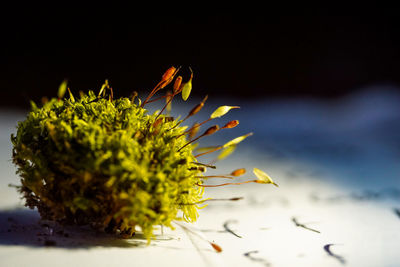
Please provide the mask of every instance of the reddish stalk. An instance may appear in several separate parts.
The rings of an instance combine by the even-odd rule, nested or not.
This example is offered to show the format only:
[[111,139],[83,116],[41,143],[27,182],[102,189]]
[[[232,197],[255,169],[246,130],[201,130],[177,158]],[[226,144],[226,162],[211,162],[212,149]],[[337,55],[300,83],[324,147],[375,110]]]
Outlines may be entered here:
[[150,101],[150,99],[156,92],[156,91],[162,82],[163,84],[163,81],[160,81],[154,88],[142,104],[141,107],[143,108],[145,104],[146,104],[149,99]]
[[[186,134],[191,133],[189,132],[195,128],[197,128],[211,120],[213,119],[210,118],[208,119],[207,120],[202,122],[202,123],[192,126],[191,128],[187,130],[183,133],[177,136],[176,138],[178,138]],[[170,129],[172,129],[179,125],[178,123],[177,125],[172,128]]]
[[207,176],[195,176],[195,178],[206,178],[204,179],[211,178],[223,178],[234,179],[234,177],[226,175],[211,175]]
[[190,141],[183,146],[178,150],[178,152],[188,145],[196,141],[205,135],[203,134],[194,139]]
[[185,144],[185,145],[178,150],[178,152],[185,147],[190,144],[196,141],[202,137],[206,136],[211,135],[220,130],[219,126],[217,125],[215,125],[209,128],[201,135]]
[[253,182],[257,183],[258,180],[252,180],[243,182],[235,183],[227,183],[215,185],[208,185],[198,184],[199,183],[195,184],[202,187],[217,187],[229,185],[240,185],[248,183],[252,183]]
[[219,150],[223,148],[223,146],[219,146],[221,147],[218,147],[209,151],[207,151],[203,153],[196,155],[195,154],[195,158],[208,154]]
[[148,104],[154,102],[155,102],[162,99],[167,97],[167,95],[163,95],[165,96],[161,96],[151,100],[147,101],[146,104]]
[[[206,95],[204,99],[197,105],[193,108],[192,109],[184,119],[178,122],[175,126],[171,128],[171,130],[175,128],[185,121],[189,118],[193,116],[199,112],[203,107],[205,103],[205,102],[208,98],[208,95]],[[184,134],[187,132],[189,132],[195,128],[199,127],[201,125],[197,125],[194,127],[195,126],[191,127],[188,131],[187,130]]]
[[165,109],[171,102],[176,94],[174,94],[176,93],[172,94],[170,99],[168,101],[164,106],[157,116],[156,119],[162,114]]
[[176,221],[174,221],[174,223],[181,227],[185,232],[190,233],[197,236],[198,237],[204,241],[209,243],[213,248],[215,251],[219,253],[222,252],[222,248],[217,244],[208,240],[202,235],[201,234],[194,231],[180,223],[179,223]]
[[223,199],[224,198],[218,199],[210,199],[202,200],[197,202],[191,203],[180,203],[177,205],[194,205],[201,204],[205,202],[212,201],[236,201],[241,200],[244,198],[242,197],[233,197],[235,198],[231,198]]
[[206,120],[197,125],[190,128],[189,130],[185,131],[185,133],[187,133],[194,128],[200,127],[202,125],[212,120],[212,118],[210,118]]

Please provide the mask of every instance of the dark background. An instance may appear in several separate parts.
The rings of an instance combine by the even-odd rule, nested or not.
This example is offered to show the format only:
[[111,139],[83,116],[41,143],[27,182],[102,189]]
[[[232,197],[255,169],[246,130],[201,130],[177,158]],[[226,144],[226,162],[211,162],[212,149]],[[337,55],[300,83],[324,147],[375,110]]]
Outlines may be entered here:
[[27,6],[22,5],[13,9],[4,9],[1,19],[2,36],[1,47],[1,58],[0,105],[26,107],[30,98],[37,100],[45,95],[54,96],[61,81],[66,78],[72,91],[93,89],[97,91],[105,79],[109,80],[117,95],[127,96],[135,89],[143,97],[156,84],[165,70],[172,65],[183,67],[184,78],[188,78],[188,65],[194,70],[193,93],[202,96],[207,93],[212,96],[255,97],[298,97],[307,96],[327,98],[335,98],[372,85],[383,84],[398,86],[400,82],[398,10],[390,7],[372,6],[352,9],[340,8],[341,12],[328,8],[294,8],[288,11],[286,7],[255,7],[248,11],[239,7],[229,10],[225,8],[209,8],[205,12],[186,6],[161,8],[153,7],[112,6],[72,7]]

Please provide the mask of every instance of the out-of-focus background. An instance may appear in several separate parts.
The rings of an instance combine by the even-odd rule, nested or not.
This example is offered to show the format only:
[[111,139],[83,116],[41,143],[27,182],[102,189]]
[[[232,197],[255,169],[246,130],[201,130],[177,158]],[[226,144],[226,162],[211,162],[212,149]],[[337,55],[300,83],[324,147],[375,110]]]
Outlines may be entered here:
[[[61,259],[68,265],[124,266],[133,260],[140,265],[172,265],[185,266],[190,261],[193,266],[342,266],[397,266],[400,261],[398,250],[400,235],[400,86],[398,9],[373,5],[354,8],[292,8],[272,6],[247,8],[235,7],[207,7],[207,13],[191,7],[147,8],[109,5],[90,7],[66,5],[52,10],[36,6],[20,6],[7,12],[0,18],[2,30],[0,81],[0,266],[22,266],[35,260],[42,266],[53,266],[53,261]],[[11,158],[10,134],[14,132],[17,121],[24,119],[31,99],[39,102],[42,96],[55,97],[60,82],[66,78],[73,92],[99,89],[104,80],[108,79],[117,96],[128,96],[136,90],[143,99],[161,77],[164,71],[172,65],[181,66],[184,79],[190,78],[189,66],[194,72],[192,96],[187,103],[178,98],[173,102],[173,115],[185,114],[208,93],[209,99],[196,120],[206,119],[213,110],[221,105],[238,105],[242,108],[234,111],[215,122],[221,124],[232,119],[239,119],[240,125],[236,128],[202,140],[202,145],[218,145],[250,131],[255,133],[239,145],[236,153],[217,164],[218,170],[209,170],[210,174],[227,173],[239,167],[246,167],[251,178],[251,168],[257,167],[269,173],[281,187],[249,185],[207,190],[206,195],[213,197],[245,197],[240,203],[212,203],[203,210],[196,226],[199,232],[223,247],[224,253],[216,254],[196,237],[189,238],[181,229],[158,238],[151,247],[144,247],[140,240],[122,241],[74,229],[63,229],[68,236],[55,234],[50,226],[38,223],[38,214],[22,208],[23,202],[10,184],[19,184]],[[161,103],[149,105],[150,111],[159,108]],[[203,162],[212,161],[216,155],[209,155]]]
[[76,6],[66,2],[62,7],[58,8],[37,4],[27,4],[6,10],[1,17],[2,32],[0,102],[2,106],[26,106],[28,100],[46,95],[51,96],[63,79],[68,79],[72,90],[98,89],[107,78],[118,94],[125,95],[133,91],[146,92],[160,77],[164,70],[171,66],[183,66],[185,71],[189,65],[195,71],[196,89],[193,93],[201,96],[207,93],[213,96],[227,96],[252,98],[293,97],[309,96],[326,98],[339,97],[375,84],[388,84],[396,86],[400,83],[399,56],[398,10],[388,6],[366,5],[352,9],[332,7],[321,8],[289,7],[279,5],[244,7],[231,5],[222,7],[156,6],[149,7],[100,4],[93,6]]

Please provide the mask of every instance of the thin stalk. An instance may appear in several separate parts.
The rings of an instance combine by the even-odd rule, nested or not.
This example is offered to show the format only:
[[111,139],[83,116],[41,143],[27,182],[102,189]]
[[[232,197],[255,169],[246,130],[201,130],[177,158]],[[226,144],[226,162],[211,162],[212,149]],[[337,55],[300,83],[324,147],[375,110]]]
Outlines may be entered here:
[[201,135],[194,139],[190,141],[180,148],[177,152],[178,152],[188,145],[196,141],[202,137],[206,135],[204,134]]
[[234,177],[226,175],[211,175],[207,176],[195,176],[195,178],[202,178],[206,179],[211,178],[223,178],[234,179]]
[[198,237],[202,240],[208,243],[212,246],[215,251],[219,253],[222,252],[222,248],[218,245],[215,243],[208,240],[201,234],[194,231],[180,223],[179,223],[176,221],[174,221],[174,223],[181,227],[185,232],[190,233]]
[[176,94],[172,94],[170,99],[168,101],[164,106],[157,116],[156,119],[160,116],[165,109],[171,102],[173,99],[175,95]]
[[236,183],[227,183],[215,185],[209,185],[195,184],[202,187],[217,187],[229,185],[240,185],[248,183],[257,182],[257,180],[251,180],[249,181],[242,182]]
[[221,147],[218,147],[209,151],[207,151],[203,153],[196,155],[195,154],[195,158],[208,154],[219,150],[223,148],[223,146],[219,146]]
[[218,125],[213,125],[215,126],[210,127],[201,135],[185,144],[185,145],[178,150],[178,152],[185,147],[190,144],[194,142],[200,138],[206,136],[211,135],[219,131],[220,129]]
[[185,133],[187,133],[191,130],[193,129],[191,128],[195,128],[199,127],[204,124],[212,120],[212,118],[210,118],[197,125],[190,128],[189,130],[185,131]]
[[161,96],[151,100],[147,101],[147,105],[149,103],[155,102],[162,99],[167,97],[167,95],[163,95],[165,96]]
[[244,199],[243,197],[235,197],[233,198],[226,198],[214,199],[210,199],[202,200],[197,202],[191,203],[178,203],[178,205],[196,205],[201,204],[208,201],[236,201]]
[[143,108],[144,106],[147,102],[155,93],[158,88],[164,81],[160,81],[153,89],[151,92],[142,104],[141,107]]

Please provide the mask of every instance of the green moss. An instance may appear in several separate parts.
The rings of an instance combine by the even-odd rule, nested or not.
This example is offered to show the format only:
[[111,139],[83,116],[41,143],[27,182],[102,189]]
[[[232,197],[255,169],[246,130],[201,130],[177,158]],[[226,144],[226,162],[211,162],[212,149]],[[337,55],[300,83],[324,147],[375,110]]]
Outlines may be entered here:
[[198,179],[199,172],[195,165],[196,159],[192,153],[192,146],[188,145],[180,150],[187,142],[184,132],[186,127],[174,127],[179,122],[161,115],[162,123],[155,123],[158,114],[148,114],[147,110],[132,102],[127,98],[112,100],[97,96],[90,91],[78,98],[51,99],[39,108],[32,102],[32,109],[25,120],[18,124],[16,135],[11,137],[13,145],[13,161],[17,166],[21,181],[20,191],[24,196],[27,206],[38,209],[42,218],[66,223],[81,224],[89,224],[96,228],[111,232],[121,232],[129,235],[134,233],[136,227],[140,227],[145,236],[150,239],[153,235],[153,228],[157,225],[171,226],[172,221],[181,217],[187,221],[196,221],[198,205],[184,205],[198,202],[202,199],[203,188],[196,185],[202,182]]

